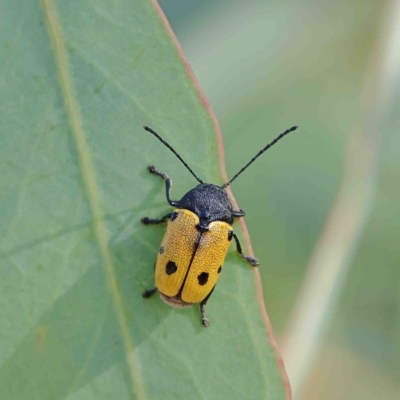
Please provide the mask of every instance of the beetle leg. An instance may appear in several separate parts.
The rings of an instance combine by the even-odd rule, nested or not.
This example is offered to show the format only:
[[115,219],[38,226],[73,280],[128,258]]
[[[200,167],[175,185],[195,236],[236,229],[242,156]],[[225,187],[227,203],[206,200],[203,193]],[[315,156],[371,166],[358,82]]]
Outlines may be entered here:
[[206,297],[206,298],[201,301],[200,306],[200,311],[202,319],[202,323],[204,327],[208,327],[209,325],[209,320],[205,314],[204,306],[205,306],[209,298],[213,292],[215,288],[215,285],[212,290],[210,292]]
[[149,298],[157,292],[157,287],[153,287],[155,288],[147,290],[146,291],[142,293],[142,297],[145,298]]
[[233,210],[232,212],[232,216],[235,217],[241,217],[245,216],[245,212],[244,211],[240,209],[241,210],[237,211]]
[[204,327],[208,327],[209,325],[209,320],[205,314],[203,301],[201,304],[200,302],[200,311],[202,319],[202,324]]
[[250,257],[246,255],[242,252],[242,249],[238,238],[234,232],[233,235],[233,236],[235,240],[238,253],[254,267],[259,265],[259,261],[256,258]]
[[155,224],[160,224],[164,222],[170,218],[172,214],[173,213],[168,213],[170,214],[167,214],[160,219],[154,219],[147,217],[143,217],[141,220],[141,221],[144,225]]
[[148,167],[148,171],[151,173],[161,177],[165,181],[166,187],[166,196],[168,203],[172,206],[178,206],[178,202],[170,199],[170,193],[172,184],[171,180],[168,176],[168,175],[162,172],[156,167],[152,165]]

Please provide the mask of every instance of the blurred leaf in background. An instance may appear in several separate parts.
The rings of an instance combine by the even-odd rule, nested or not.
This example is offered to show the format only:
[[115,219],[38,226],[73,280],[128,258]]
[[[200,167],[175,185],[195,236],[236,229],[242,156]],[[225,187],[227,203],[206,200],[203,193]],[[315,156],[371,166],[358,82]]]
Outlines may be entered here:
[[[383,12],[395,2],[354,1],[338,2],[307,0],[301,2],[281,1],[260,2],[256,1],[190,2],[191,6],[183,6],[183,1],[171,2],[165,0],[161,3],[222,126],[228,170],[231,174],[257,149],[283,129],[293,124],[300,124],[299,132],[271,151],[232,186],[240,207],[247,211],[246,219],[252,238],[254,251],[260,258],[266,304],[274,326],[281,334],[294,304],[310,256],[334,199],[343,171],[348,138],[352,130],[371,110],[359,108],[369,60],[374,60],[373,48],[380,33]],[[400,391],[400,285],[400,249],[397,243],[400,235],[399,186],[400,103],[398,94],[392,98],[379,133],[382,137],[376,176],[375,202],[354,253],[334,317],[327,327],[329,333],[303,398],[309,399],[334,399],[397,398]]]

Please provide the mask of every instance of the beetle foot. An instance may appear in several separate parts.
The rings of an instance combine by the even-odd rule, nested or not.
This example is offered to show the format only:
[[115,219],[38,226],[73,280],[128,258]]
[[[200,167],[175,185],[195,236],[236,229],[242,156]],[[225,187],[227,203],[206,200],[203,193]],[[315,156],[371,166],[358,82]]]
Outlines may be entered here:
[[157,289],[156,286],[155,288],[148,290],[146,290],[146,291],[142,293],[142,297],[145,298],[149,298],[156,293]]
[[253,267],[255,267],[259,266],[260,262],[259,263],[258,259],[254,258],[250,258],[249,261]]
[[248,256],[244,255],[246,254],[241,253],[241,256],[245,259],[254,267],[260,266],[258,265],[260,264],[258,260],[258,259]]
[[209,325],[209,319],[206,317],[204,307],[207,300],[207,298],[201,303],[200,304],[200,311],[202,319],[202,324],[204,327],[208,327]]
[[148,217],[144,217],[139,221],[145,225],[147,225],[151,223],[150,221],[152,220]]
[[147,167],[148,171],[152,174],[154,174],[161,177],[161,178],[165,180],[168,179],[168,175],[162,172],[156,167],[153,165],[151,165]]

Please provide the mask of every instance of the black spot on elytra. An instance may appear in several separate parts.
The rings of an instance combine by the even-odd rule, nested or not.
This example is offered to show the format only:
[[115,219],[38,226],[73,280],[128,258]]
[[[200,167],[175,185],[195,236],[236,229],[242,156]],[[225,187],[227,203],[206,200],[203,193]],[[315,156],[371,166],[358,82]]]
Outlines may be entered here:
[[205,285],[207,283],[209,275],[207,272],[203,272],[197,276],[198,280],[198,281],[200,285]]
[[177,212],[173,212],[170,218],[171,221],[173,221],[177,218],[178,214]]
[[164,252],[164,246],[161,246],[159,250],[159,254],[163,254]]
[[167,275],[170,275],[176,272],[177,270],[177,265],[172,261],[168,261],[168,263],[166,265],[166,271]]
[[233,230],[229,230],[228,233],[228,241],[231,241],[233,236]]
[[218,271],[218,275],[221,271],[222,269],[222,266],[219,267],[217,273]]

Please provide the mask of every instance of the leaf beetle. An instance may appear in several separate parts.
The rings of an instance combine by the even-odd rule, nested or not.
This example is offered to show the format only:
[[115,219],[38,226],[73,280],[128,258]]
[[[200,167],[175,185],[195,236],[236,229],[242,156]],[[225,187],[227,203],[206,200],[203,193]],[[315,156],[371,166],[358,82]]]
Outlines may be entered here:
[[228,182],[221,186],[205,183],[198,177],[181,157],[162,137],[151,128],[144,125],[144,129],[152,134],[168,148],[183,164],[199,183],[178,201],[170,199],[171,185],[171,179],[164,173],[154,166],[147,167],[149,172],[160,177],[165,181],[166,195],[167,202],[174,208],[173,212],[167,214],[158,220],[147,217],[142,218],[141,222],[146,225],[153,224],[160,224],[168,221],[166,232],[161,242],[154,268],[155,274],[155,287],[144,292],[142,296],[147,299],[157,292],[163,301],[171,306],[181,308],[189,307],[199,303],[202,322],[203,326],[209,326],[209,321],[205,314],[204,308],[215,287],[223,266],[229,246],[234,238],[238,254],[256,268],[259,264],[258,260],[243,253],[239,240],[232,228],[234,218],[242,217],[246,214],[241,210],[234,210],[225,190],[239,175],[263,153],[289,133],[296,130],[297,126],[287,129],[261,150],[236,174]]

